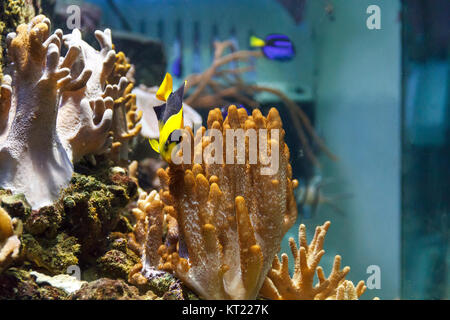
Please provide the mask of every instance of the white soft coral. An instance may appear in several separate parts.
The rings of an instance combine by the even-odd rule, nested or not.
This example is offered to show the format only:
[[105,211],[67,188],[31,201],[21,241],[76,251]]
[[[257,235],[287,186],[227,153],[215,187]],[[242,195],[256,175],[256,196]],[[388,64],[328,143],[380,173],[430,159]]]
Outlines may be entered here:
[[14,111],[13,118],[0,147],[0,185],[15,192],[24,193],[33,207],[40,207],[49,204],[57,198],[61,189],[68,185],[74,168],[56,133],[56,120],[59,94],[59,90],[66,88],[71,85],[73,81],[70,77],[70,61],[62,60],[64,67],[60,67],[60,49],[62,32],[58,30],[49,38],[50,21],[42,15],[36,17],[27,25],[20,25],[17,29],[17,34],[10,34],[9,39],[8,52],[13,64],[12,85],[12,94],[2,98],[2,105],[10,105],[9,115]]
[[65,45],[70,48],[81,48],[74,57],[75,61],[71,69],[71,77],[83,78],[83,70],[90,70],[85,85],[75,87],[62,93],[60,107],[57,120],[57,131],[64,145],[71,155],[74,162],[89,154],[96,154],[105,151],[108,147],[108,137],[112,122],[113,114],[113,98],[106,93],[106,79],[111,73],[114,67],[115,53],[112,49],[111,31],[107,28],[104,32],[96,31],[96,36],[101,47],[99,52],[81,39],[81,32],[75,28],[72,33],[63,37]]
[[0,113],[0,187],[25,195],[34,209],[53,203],[59,196],[62,189],[68,186],[73,173],[73,163],[86,154],[97,153],[106,149],[109,131],[112,121],[112,112],[113,98],[106,95],[106,79],[114,67],[115,53],[112,49],[110,31],[101,32],[97,30],[96,35],[101,45],[101,50],[97,51],[82,40],[78,30],[63,38],[68,50],[63,58],[60,54],[63,35],[61,30],[57,30],[50,36],[50,22],[44,15],[38,15],[29,23],[18,26],[17,33],[9,34],[7,40],[11,76],[6,76],[1,88]]

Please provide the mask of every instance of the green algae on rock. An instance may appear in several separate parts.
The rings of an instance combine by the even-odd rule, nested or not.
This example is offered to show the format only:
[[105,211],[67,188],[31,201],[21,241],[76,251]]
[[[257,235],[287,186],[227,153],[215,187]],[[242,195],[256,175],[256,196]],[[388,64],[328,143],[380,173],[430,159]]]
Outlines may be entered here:
[[150,291],[146,292],[145,294],[141,295],[136,287],[127,284],[122,280],[116,280],[105,278],[101,278],[97,280],[83,285],[80,290],[69,296],[69,299],[74,300],[152,300],[157,297]]
[[64,233],[60,233],[53,239],[49,239],[42,237],[35,237],[30,234],[24,234],[22,237],[23,248],[25,259],[31,262],[38,267],[43,268],[53,275],[66,273],[68,267],[72,265],[78,265],[79,261],[77,255],[79,254],[80,248],[77,238],[68,235]]
[[124,213],[123,210],[130,201],[136,195],[137,189],[136,184],[124,174],[119,173],[111,169],[107,175],[102,174],[96,177],[74,173],[70,186],[63,193],[61,203],[65,216],[64,228],[79,239],[83,248],[83,254],[91,254],[95,255],[106,247],[108,234],[113,231],[121,220]]
[[24,219],[31,213],[31,207],[23,194],[13,194],[8,190],[0,190],[0,207],[3,207],[13,217]]
[[102,275],[105,276],[116,279],[116,278],[127,279],[129,273],[133,267],[140,259],[136,256],[131,256],[126,253],[119,250],[114,249],[110,250],[97,260],[97,267]]
[[62,213],[53,206],[47,206],[41,208],[38,210],[33,210],[28,216],[25,222],[25,230],[29,233],[33,235],[40,235],[45,234],[46,237],[50,238],[54,238],[57,234],[59,228],[60,228],[62,220]]
[[135,273],[141,268],[140,264],[136,264],[130,274],[129,282],[138,287],[141,292],[144,292],[150,290],[160,297],[160,299],[167,300],[199,300],[199,297],[191,290],[182,284],[182,282],[169,273],[164,271],[159,270],[152,273],[146,277],[139,277],[135,278],[133,275],[139,276],[139,273]]
[[46,284],[41,285],[37,284],[34,277],[32,277],[28,271],[17,268],[11,268],[0,275],[0,300],[32,300],[36,299],[51,300],[62,300],[66,299],[67,295],[64,290],[56,288]]

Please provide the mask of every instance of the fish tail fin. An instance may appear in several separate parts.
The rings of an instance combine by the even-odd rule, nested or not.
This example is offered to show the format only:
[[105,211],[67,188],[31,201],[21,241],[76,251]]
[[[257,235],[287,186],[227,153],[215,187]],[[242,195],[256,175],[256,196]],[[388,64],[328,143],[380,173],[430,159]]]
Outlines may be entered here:
[[253,47],[263,47],[265,45],[265,41],[255,36],[251,36],[250,39],[250,46]]

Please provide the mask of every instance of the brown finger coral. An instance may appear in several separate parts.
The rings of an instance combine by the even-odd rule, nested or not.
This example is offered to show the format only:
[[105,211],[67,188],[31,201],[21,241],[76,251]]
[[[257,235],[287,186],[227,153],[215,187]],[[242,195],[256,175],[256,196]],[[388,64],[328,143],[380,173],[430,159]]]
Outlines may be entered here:
[[[316,227],[315,234],[309,245],[306,238],[306,228],[304,224],[300,225],[298,237],[300,248],[298,248],[293,238],[289,239],[290,248],[294,258],[295,267],[293,277],[290,276],[288,262],[288,257],[284,252],[282,255],[282,261],[276,256],[262,288],[260,294],[267,298],[277,300],[323,300],[328,299],[349,300],[359,298],[366,289],[363,281],[359,282],[356,289],[351,281],[344,280],[350,269],[348,266],[340,270],[341,262],[341,258],[338,254],[334,260],[332,271],[328,278],[325,277],[323,270],[319,265],[321,259],[325,252],[323,249],[324,240],[331,222],[327,221],[321,226]],[[319,282],[314,286],[314,277],[317,272]]]
[[365,285],[363,281],[359,282],[355,288],[354,284],[352,282],[348,280],[344,280],[338,287],[336,291],[335,299],[338,300],[358,300],[360,296],[364,293],[367,287]]
[[21,243],[18,237],[21,232],[21,228],[20,224],[14,231],[14,223],[17,222],[12,219],[5,210],[0,207],[0,273],[16,258],[18,257]]
[[[208,119],[208,130],[215,129],[215,134],[202,136],[206,128],[197,131],[190,164],[170,165],[167,170],[159,169],[158,174],[164,187],[159,193],[159,197],[144,198],[135,214],[139,219],[136,237],[137,242],[143,241],[144,275],[146,265],[174,272],[178,278],[204,298],[209,299],[255,299],[272,262],[272,258],[279,250],[282,237],[294,223],[298,212],[292,193],[298,182],[292,179],[292,171],[289,162],[289,149],[285,143],[281,120],[277,110],[272,107],[266,119],[257,109],[249,117],[245,110],[230,105],[227,118],[223,119],[220,109],[211,110]],[[244,136],[252,131],[256,139],[266,141],[269,148],[269,155],[278,159],[278,170],[265,172],[267,162],[263,156],[255,160],[251,155],[253,139]],[[240,130],[244,135],[243,144],[231,144],[231,149],[225,141],[232,142],[228,133]],[[166,242],[156,252],[157,240],[161,244],[162,227],[170,223],[168,216],[176,220],[167,232]],[[182,139],[195,139],[190,130]],[[215,148],[219,146],[226,150],[221,153]]]
[[132,138],[138,135],[141,130],[142,126],[139,122],[142,117],[142,111],[137,111],[136,100],[136,96],[132,91],[134,84],[128,79],[127,75],[131,67],[124,53],[120,52],[116,54],[116,61],[113,70],[107,80],[108,83],[105,94],[114,98],[114,113],[111,131],[112,131],[112,146],[110,152],[110,158],[117,164],[127,165],[129,149],[129,143]]

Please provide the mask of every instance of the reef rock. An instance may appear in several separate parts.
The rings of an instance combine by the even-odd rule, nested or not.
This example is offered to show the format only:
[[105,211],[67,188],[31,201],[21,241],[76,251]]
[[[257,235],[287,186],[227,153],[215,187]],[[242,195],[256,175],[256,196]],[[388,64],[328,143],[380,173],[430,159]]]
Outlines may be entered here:
[[15,268],[11,268],[0,275],[0,300],[63,300],[67,298],[67,294],[64,290],[57,288],[45,283],[41,284],[36,283],[35,277],[32,276],[28,271]]
[[57,275],[52,277],[41,273],[36,271],[31,271],[30,274],[36,278],[36,283],[41,284],[45,283],[50,285],[53,287],[64,290],[68,294],[78,291],[81,287],[87,281],[81,281],[74,277],[67,274],[63,274]]
[[141,296],[139,291],[136,287],[128,285],[122,280],[117,280],[102,278],[95,281],[82,285],[81,289],[69,296],[69,299],[74,300],[152,300],[157,297],[150,291]]

